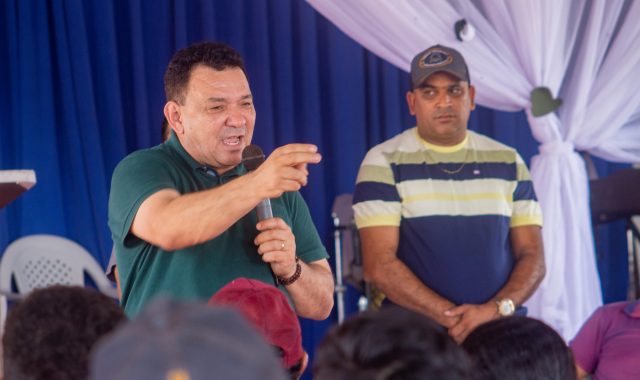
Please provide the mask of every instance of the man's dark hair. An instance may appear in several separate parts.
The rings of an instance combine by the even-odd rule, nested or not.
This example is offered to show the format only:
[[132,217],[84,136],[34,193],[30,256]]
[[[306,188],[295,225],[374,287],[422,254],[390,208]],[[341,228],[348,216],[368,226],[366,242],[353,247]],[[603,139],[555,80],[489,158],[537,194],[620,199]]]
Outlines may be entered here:
[[183,105],[185,93],[190,77],[192,70],[199,65],[203,65],[219,71],[231,68],[239,68],[247,75],[241,55],[235,50],[226,44],[213,42],[202,42],[190,46],[175,53],[170,62],[164,75],[164,83],[165,93],[167,101],[173,100]]
[[100,338],[111,331],[121,322],[125,320],[125,315],[115,301],[92,289],[73,286],[53,286],[33,291],[25,300],[11,307],[6,320],[4,335],[2,339],[5,380],[53,380],[86,379],[88,375],[88,363],[90,350]]
[[479,326],[467,337],[462,346],[468,353],[474,366],[473,373],[473,379],[480,380],[496,380],[500,379],[519,380],[540,379],[557,380],[576,379],[574,362],[571,352],[562,338],[550,327],[542,322],[532,318],[513,316],[494,320]]
[[451,339],[443,328],[424,316],[411,311],[395,307],[388,307],[378,311],[368,311],[346,321],[342,325],[334,327],[323,340],[317,351],[313,371],[315,380],[363,380],[368,379],[391,380],[427,380],[431,379],[446,380],[468,379],[470,366],[468,358],[462,349]]

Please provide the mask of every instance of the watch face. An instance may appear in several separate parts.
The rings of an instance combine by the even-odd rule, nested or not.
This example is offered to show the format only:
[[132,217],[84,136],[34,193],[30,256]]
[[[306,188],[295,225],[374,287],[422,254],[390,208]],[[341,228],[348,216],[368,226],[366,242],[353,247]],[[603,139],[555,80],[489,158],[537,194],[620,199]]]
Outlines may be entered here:
[[503,299],[498,302],[498,304],[499,314],[503,316],[509,316],[513,314],[515,310],[513,303],[510,299]]

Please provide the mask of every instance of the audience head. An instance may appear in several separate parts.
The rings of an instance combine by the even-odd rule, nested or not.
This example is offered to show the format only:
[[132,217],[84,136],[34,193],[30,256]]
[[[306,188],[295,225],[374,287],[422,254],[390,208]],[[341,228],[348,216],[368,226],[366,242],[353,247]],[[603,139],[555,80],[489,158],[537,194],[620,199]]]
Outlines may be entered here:
[[444,329],[424,316],[411,311],[395,307],[386,307],[378,311],[368,311],[358,315],[333,328],[325,338],[317,350],[313,371],[315,380],[415,380],[457,380],[467,379],[470,375],[468,358],[464,352],[448,335]]
[[574,363],[571,353],[565,342],[552,328],[540,321],[526,317],[514,316],[494,320],[479,326],[467,337],[462,346],[468,352],[474,367],[474,379],[481,380],[496,380],[503,379],[513,380],[556,379],[576,379]]
[[240,68],[247,78],[246,70],[241,55],[235,50],[226,44],[214,42],[202,42],[190,46],[176,52],[169,63],[164,76],[164,84],[166,99],[168,101],[174,101],[179,104],[184,104],[184,98],[186,89],[193,69],[201,65],[220,71],[231,68]]
[[286,377],[273,350],[264,340],[236,311],[224,308],[216,308],[199,303],[178,301],[165,298],[156,298],[135,319],[119,328],[108,338],[98,344],[91,360],[91,380],[135,380],[146,379],[179,380],[242,380],[251,379],[284,380]]
[[276,348],[276,352],[281,356],[283,365],[294,379],[298,378],[304,370],[308,358],[302,347],[301,330],[297,316],[283,293],[275,287],[254,279],[240,278],[231,282],[218,291],[209,301],[209,305],[226,305],[240,311],[249,322],[261,332],[267,341]]
[[52,286],[35,290],[23,301],[11,307],[6,320],[2,341],[3,347],[5,380],[54,380],[87,379],[90,350],[100,338],[113,330],[117,325],[125,320],[124,314],[115,301],[92,289],[73,286]]

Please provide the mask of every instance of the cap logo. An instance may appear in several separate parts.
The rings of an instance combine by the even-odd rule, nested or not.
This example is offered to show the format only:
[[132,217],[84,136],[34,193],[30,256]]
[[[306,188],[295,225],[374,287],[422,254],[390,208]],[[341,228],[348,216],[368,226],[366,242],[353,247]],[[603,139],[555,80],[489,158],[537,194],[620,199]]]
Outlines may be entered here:
[[191,378],[189,374],[189,372],[184,369],[171,369],[167,374],[166,379],[169,380],[190,380]]
[[436,67],[447,65],[453,62],[453,58],[448,52],[438,49],[434,49],[427,52],[419,61],[419,65],[421,69]]

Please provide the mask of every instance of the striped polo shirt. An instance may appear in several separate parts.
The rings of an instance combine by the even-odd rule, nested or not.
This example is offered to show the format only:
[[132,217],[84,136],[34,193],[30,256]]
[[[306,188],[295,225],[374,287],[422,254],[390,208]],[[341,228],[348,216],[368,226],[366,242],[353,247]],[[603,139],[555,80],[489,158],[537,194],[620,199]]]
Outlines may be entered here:
[[367,154],[359,170],[353,204],[356,224],[359,229],[374,226],[397,226],[401,230],[397,255],[429,288],[456,304],[470,303],[479,304],[491,299],[505,284],[513,268],[514,261],[509,240],[509,228],[527,225],[542,225],[541,211],[526,164],[514,149],[469,130],[464,141],[453,147],[434,146],[421,139],[415,127],[371,149]]

